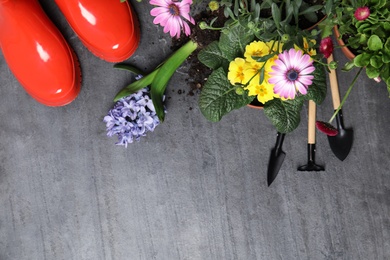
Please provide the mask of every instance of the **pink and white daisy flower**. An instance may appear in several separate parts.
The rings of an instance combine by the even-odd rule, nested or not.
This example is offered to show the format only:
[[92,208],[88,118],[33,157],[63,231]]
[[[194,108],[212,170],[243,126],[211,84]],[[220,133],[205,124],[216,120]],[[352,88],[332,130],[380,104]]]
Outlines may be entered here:
[[192,4],[192,0],[184,0],[180,1],[170,0],[150,0],[149,4],[157,6],[150,11],[150,15],[155,16],[153,23],[155,24],[159,24],[164,27],[164,33],[170,32],[170,36],[179,38],[181,33],[182,27],[186,36],[190,35],[191,31],[189,26],[187,22],[195,24],[194,20],[190,15],[190,5]]
[[299,92],[304,95],[307,94],[308,86],[312,84],[313,75],[309,75],[316,69],[313,65],[313,61],[309,55],[304,53],[300,50],[291,49],[283,52],[278,55],[278,59],[275,60],[275,64],[272,68],[272,71],[268,74],[271,76],[268,83],[274,84],[274,93],[285,99],[294,99],[298,91]]

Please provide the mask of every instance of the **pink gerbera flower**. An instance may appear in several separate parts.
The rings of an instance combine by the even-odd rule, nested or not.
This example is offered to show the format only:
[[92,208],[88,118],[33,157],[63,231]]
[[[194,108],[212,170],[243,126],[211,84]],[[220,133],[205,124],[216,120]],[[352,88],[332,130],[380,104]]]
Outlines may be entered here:
[[192,4],[192,0],[184,0],[180,1],[170,0],[150,0],[150,4],[157,6],[150,11],[150,15],[155,16],[153,23],[155,24],[159,24],[164,27],[164,33],[170,32],[171,37],[175,37],[179,38],[181,33],[182,27],[186,36],[190,35],[191,31],[189,26],[187,22],[195,24],[194,20],[190,15],[190,5]]
[[309,75],[316,69],[313,65],[313,61],[309,55],[304,53],[300,50],[291,49],[279,54],[274,66],[272,66],[272,71],[269,73],[270,75],[269,83],[274,84],[274,93],[285,99],[293,99],[296,95],[298,90],[301,94],[307,94],[308,86],[312,84],[313,75]]
[[355,18],[360,21],[362,21],[366,19],[370,16],[370,9],[366,6],[362,7],[357,8],[354,14]]

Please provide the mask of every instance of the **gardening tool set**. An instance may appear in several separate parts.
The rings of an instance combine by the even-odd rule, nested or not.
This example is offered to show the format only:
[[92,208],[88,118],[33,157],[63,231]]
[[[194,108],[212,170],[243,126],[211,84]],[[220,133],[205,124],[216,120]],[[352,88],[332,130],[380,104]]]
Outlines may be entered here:
[[[342,161],[347,157],[351,149],[353,141],[353,130],[344,128],[343,116],[341,108],[335,116],[338,132],[336,136],[328,136],[329,145],[332,151],[337,158]],[[325,169],[323,166],[316,164],[315,160],[316,146],[316,105],[314,101],[310,100],[308,106],[308,138],[307,153],[308,159],[307,164],[298,167],[297,171],[324,171]],[[287,154],[281,150],[285,135],[284,133],[277,133],[277,138],[275,146],[271,151],[271,153],[267,173],[267,181],[269,187],[275,179]],[[340,98],[337,79],[336,71],[332,68],[329,73],[329,79],[331,90],[334,112],[340,107]],[[328,59],[328,63],[333,62],[333,56],[332,53]]]

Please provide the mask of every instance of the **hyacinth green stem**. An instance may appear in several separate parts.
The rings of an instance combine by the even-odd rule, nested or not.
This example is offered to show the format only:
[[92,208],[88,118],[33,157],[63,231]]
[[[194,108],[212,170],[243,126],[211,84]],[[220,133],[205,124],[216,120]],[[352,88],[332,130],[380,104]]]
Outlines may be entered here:
[[[185,44],[166,60],[153,71],[139,80],[136,81],[130,84],[123,89],[115,96],[114,101],[115,102],[122,98],[134,93],[148,86],[151,88],[150,92],[153,103],[156,110],[156,113],[161,122],[163,122],[165,114],[163,104],[163,96],[168,82],[174,73],[177,69],[188,57],[199,46],[191,40]],[[114,66],[115,68],[128,70],[136,73],[134,67],[122,64],[118,64]]]
[[163,104],[163,96],[168,82],[174,73],[177,69],[188,57],[191,53],[197,49],[198,45],[191,40],[185,44],[179,49],[162,64],[159,68],[151,84],[151,98],[153,102],[154,106],[156,110],[156,113],[160,121],[163,122],[165,114]]
[[357,74],[355,76],[348,89],[341,102],[339,106],[334,113],[330,119],[329,122],[330,123],[332,122],[342,107],[349,95],[352,89],[355,84],[358,77],[362,71],[363,69],[363,67],[361,67]]
[[159,70],[161,68],[158,68],[146,76],[134,82],[123,89],[115,96],[114,101],[115,102],[122,98],[130,95],[148,86],[152,83],[155,76]]

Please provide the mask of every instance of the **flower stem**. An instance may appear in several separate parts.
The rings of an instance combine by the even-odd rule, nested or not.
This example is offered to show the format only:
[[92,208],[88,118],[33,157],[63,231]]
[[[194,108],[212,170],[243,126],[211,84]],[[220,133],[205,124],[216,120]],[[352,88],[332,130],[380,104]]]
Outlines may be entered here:
[[334,113],[330,119],[329,122],[330,123],[332,122],[342,107],[350,93],[352,89],[355,84],[358,77],[362,71],[363,69],[363,67],[362,67],[355,76],[348,89],[339,106]]

